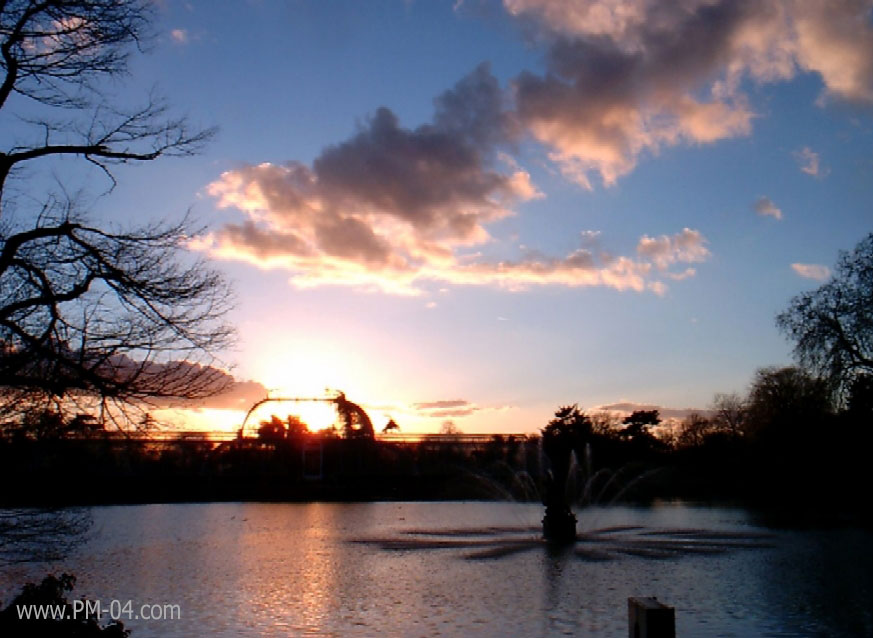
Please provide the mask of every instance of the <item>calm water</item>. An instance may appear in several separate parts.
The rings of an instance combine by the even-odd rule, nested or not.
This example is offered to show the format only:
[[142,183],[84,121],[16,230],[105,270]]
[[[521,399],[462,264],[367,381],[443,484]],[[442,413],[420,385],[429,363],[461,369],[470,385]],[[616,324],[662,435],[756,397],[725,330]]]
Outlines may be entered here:
[[536,526],[541,516],[540,506],[510,503],[377,503],[369,504],[202,504],[94,507],[90,538],[61,562],[2,567],[0,574],[0,598],[8,601],[12,590],[49,572],[69,571],[79,578],[74,597],[142,603],[178,603],[182,620],[124,622],[135,638],[151,636],[297,636],[464,637],[627,636],[627,596],[652,595],[676,607],[678,636],[873,636],[873,540],[868,533],[853,530],[801,531],[760,530],[744,510],[667,505],[648,508],[610,507],[581,511],[579,530],[631,525],[654,531],[679,527],[750,533],[765,531],[773,534],[768,547],[655,559],[623,554],[613,560],[583,560],[571,553],[555,554],[542,547],[488,560],[470,560],[468,549],[453,547],[388,551],[376,544],[350,542],[363,539],[425,538],[404,533],[412,529],[432,531],[493,526]]

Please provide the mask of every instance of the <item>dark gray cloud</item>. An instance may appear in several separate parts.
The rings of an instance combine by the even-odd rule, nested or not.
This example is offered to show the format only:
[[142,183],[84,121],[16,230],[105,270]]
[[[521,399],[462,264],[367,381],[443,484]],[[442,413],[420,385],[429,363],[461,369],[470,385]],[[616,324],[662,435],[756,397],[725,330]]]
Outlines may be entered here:
[[505,175],[485,168],[482,152],[478,147],[467,144],[464,136],[429,125],[412,130],[401,127],[393,113],[386,108],[380,108],[366,126],[352,139],[336,146],[328,147],[313,165],[321,196],[336,205],[336,212],[353,210],[397,217],[427,234],[443,230],[464,235],[474,226],[478,218],[490,208],[489,196],[509,189],[509,178]]
[[553,149],[553,158],[560,162],[566,174],[590,188],[589,172],[598,171],[604,182],[611,183],[634,167],[640,153],[683,141],[706,142],[748,132],[752,114],[742,100],[710,97],[702,101],[695,96],[725,62],[730,38],[744,14],[741,1],[703,7],[691,12],[669,10],[660,3],[651,9],[652,18],[623,33],[561,33],[551,44],[547,58],[548,72],[542,76],[527,72],[517,76],[515,87],[519,119],[532,134]]
[[408,286],[412,271],[453,258],[453,248],[488,240],[485,224],[510,214],[511,204],[537,196],[527,174],[510,163],[507,170],[498,169],[497,147],[513,138],[513,121],[504,103],[506,96],[486,64],[480,66],[435,100],[434,121],[413,129],[403,127],[390,109],[382,107],[348,140],[325,148],[309,167],[298,162],[244,166],[226,173],[208,189],[222,207],[236,207],[249,216],[245,224],[228,225],[213,235],[208,247],[218,254],[296,270],[299,283],[329,283],[336,280],[394,279],[398,287]]
[[507,142],[517,139],[522,133],[516,120],[507,96],[500,87],[498,81],[491,73],[487,64],[482,64],[470,74],[457,83],[454,88],[445,92],[434,100],[435,107],[434,126],[437,130],[462,140],[469,146],[489,154],[497,147]]
[[255,257],[265,259],[289,255],[300,256],[308,256],[313,253],[306,242],[294,232],[268,231],[258,226],[251,221],[247,221],[242,224],[228,224],[224,226],[221,232],[226,241],[235,245],[245,245],[251,248]]
[[165,408],[170,407],[231,409],[248,410],[255,402],[264,398],[269,394],[260,382],[236,380],[232,374],[218,367],[182,360],[161,362],[155,361],[139,361],[123,354],[112,357],[103,366],[102,373],[111,373],[121,381],[135,381],[137,387],[152,391],[158,397],[150,400],[158,407]]

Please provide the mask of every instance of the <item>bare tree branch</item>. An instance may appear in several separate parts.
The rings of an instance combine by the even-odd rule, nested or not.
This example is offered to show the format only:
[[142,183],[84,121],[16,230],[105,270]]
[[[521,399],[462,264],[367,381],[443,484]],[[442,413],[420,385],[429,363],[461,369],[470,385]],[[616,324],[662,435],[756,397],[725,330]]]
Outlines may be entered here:
[[35,131],[26,141],[15,143],[0,152],[0,211],[3,204],[3,191],[12,169],[20,164],[52,156],[77,155],[96,165],[110,180],[112,188],[116,182],[110,170],[111,164],[153,160],[166,155],[185,156],[199,152],[215,133],[215,128],[195,128],[183,117],[171,117],[163,100],[151,95],[142,107],[127,109],[106,107],[107,95],[96,82],[99,78],[126,74],[129,51],[150,38],[149,23],[153,4],[146,0],[7,0],[0,11],[0,68],[5,74],[0,85],[0,109],[4,108],[12,93],[75,116],[62,119],[37,119],[29,122]]
[[91,224],[74,197],[45,195],[43,188],[26,188],[31,171],[18,171],[23,167],[52,167],[51,158],[78,158],[99,168],[114,186],[113,165],[197,154],[216,132],[191,125],[186,118],[172,115],[164,100],[150,93],[138,108],[116,105],[102,80],[127,74],[129,55],[151,41],[152,0],[0,0],[0,111],[25,108],[25,115],[15,114],[21,125],[0,134],[0,339],[0,415],[5,407],[22,414],[22,404],[59,413],[72,407],[121,424],[128,420],[128,410],[175,400],[196,400],[223,390],[233,379],[215,365],[214,354],[230,346],[234,331],[224,320],[233,299],[225,279],[187,251],[188,242],[202,231],[188,220],[125,228]]
[[[173,397],[194,399],[214,393],[227,376],[209,367],[205,354],[226,348],[232,341],[233,329],[222,322],[232,296],[221,276],[187,255],[184,245],[199,231],[187,221],[117,233],[65,220],[17,233],[6,238],[0,256],[0,346],[0,386],[40,388],[60,395],[75,390],[111,398],[138,400]],[[182,357],[201,356],[201,362],[173,360]]]

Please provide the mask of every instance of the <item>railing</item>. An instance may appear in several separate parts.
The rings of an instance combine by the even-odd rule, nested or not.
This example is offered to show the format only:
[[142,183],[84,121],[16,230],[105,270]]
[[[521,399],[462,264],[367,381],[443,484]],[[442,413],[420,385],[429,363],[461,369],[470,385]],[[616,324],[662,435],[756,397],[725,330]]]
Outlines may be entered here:
[[[85,433],[67,433],[64,440],[122,440],[142,442],[224,442],[239,439],[238,430],[196,430],[192,431],[174,430],[123,431],[103,430],[97,430]],[[426,443],[447,444],[456,443],[485,445],[499,436],[506,442],[511,438],[519,443],[528,440],[529,436],[521,434],[506,434],[468,433],[446,434],[407,432],[405,433],[375,433],[375,440],[387,443]],[[269,440],[256,437],[245,437],[248,441]]]
[[527,440],[528,436],[521,434],[498,434],[476,433],[441,434],[429,433],[383,433],[375,435],[376,440],[387,442],[412,443],[466,443],[485,444],[493,440],[495,436],[499,436],[506,442],[510,437],[519,442]]

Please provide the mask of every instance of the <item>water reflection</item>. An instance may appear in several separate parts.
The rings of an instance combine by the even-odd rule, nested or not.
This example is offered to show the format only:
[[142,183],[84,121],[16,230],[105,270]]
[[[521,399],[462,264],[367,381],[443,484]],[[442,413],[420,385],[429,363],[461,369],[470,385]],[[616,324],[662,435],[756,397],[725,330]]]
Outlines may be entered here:
[[497,635],[553,636],[614,636],[626,633],[626,598],[637,595],[654,595],[676,607],[678,633],[692,636],[807,635],[845,636],[870,635],[873,570],[870,535],[844,532],[770,532],[754,525],[743,510],[677,506],[649,508],[590,508],[580,512],[580,540],[565,552],[553,551],[539,540],[542,507],[522,504],[490,503],[239,504],[229,503],[95,508],[93,533],[65,559],[0,569],[0,598],[5,599],[24,582],[64,570],[78,575],[76,594],[92,599],[179,603],[184,614],[181,622],[133,622],[131,638],[207,635],[222,637],[289,636],[457,636],[487,638]]
[[655,529],[633,525],[598,528],[577,534],[575,544],[570,547],[556,547],[538,536],[541,532],[540,527],[512,527],[460,528],[433,530],[413,529],[402,531],[398,536],[354,539],[350,542],[377,546],[384,551],[450,549],[464,550],[463,556],[469,560],[482,560],[497,559],[540,548],[561,555],[570,555],[585,561],[608,561],[627,556],[649,559],[669,559],[691,554],[709,555],[744,549],[758,549],[772,547],[772,535],[764,533],[710,530],[697,528]]
[[63,558],[78,545],[85,541],[92,524],[91,512],[84,508],[13,508],[0,510],[0,565],[9,564],[58,560]]

